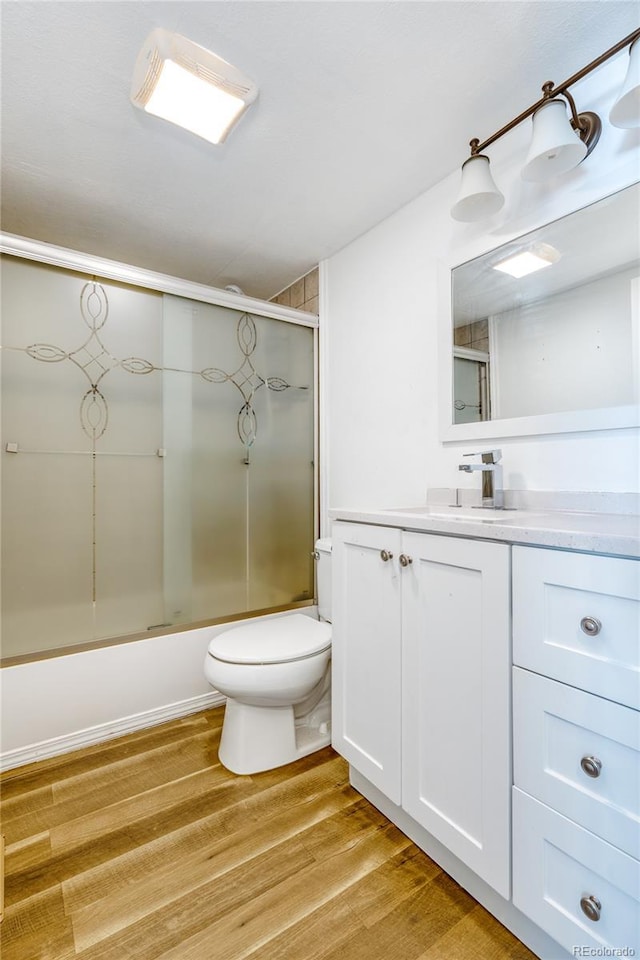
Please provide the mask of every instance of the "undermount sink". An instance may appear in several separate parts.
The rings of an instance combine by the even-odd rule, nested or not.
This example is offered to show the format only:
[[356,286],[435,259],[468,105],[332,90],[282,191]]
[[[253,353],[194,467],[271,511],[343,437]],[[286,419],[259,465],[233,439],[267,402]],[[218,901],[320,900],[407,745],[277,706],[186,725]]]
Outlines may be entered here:
[[511,508],[467,507],[440,505],[396,508],[385,512],[391,512],[417,516],[430,517],[437,519],[484,522],[507,522],[521,517],[530,512]]

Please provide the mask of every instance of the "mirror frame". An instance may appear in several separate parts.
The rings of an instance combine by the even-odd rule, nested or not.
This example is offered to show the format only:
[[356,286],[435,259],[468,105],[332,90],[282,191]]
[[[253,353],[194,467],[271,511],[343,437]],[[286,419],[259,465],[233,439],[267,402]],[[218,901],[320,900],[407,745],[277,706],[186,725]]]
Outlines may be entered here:
[[[438,263],[438,389],[440,440],[445,443],[570,433],[631,428],[640,426],[640,397],[631,405],[561,412],[459,424],[452,423],[453,394],[452,271],[470,260],[466,259]],[[640,392],[640,280],[632,286],[631,297],[632,315],[638,320],[632,324],[632,353],[634,360],[634,382],[636,393]],[[482,256],[519,238],[522,234],[516,234],[511,239],[475,252],[474,258]],[[578,211],[568,211],[566,217]],[[595,201],[583,205],[588,206]]]

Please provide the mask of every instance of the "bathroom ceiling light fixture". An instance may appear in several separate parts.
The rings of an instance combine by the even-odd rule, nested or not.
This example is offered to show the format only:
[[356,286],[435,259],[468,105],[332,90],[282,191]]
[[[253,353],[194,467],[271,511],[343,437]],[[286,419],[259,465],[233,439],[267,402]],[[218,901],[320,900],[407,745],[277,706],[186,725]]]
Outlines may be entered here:
[[482,142],[477,137],[470,141],[471,155],[463,165],[460,191],[451,211],[452,218],[465,222],[477,221],[498,211],[504,203],[504,197],[494,182],[489,167],[489,158],[481,152],[527,118],[532,117],[533,131],[532,140],[522,173],[523,180],[540,181],[566,172],[576,166],[590,154],[598,141],[601,130],[601,119],[591,111],[579,112],[568,88],[625,48],[629,47],[630,60],[627,75],[619,96],[610,113],[610,120],[613,125],[626,128],[640,126],[640,30],[639,28],[558,86],[549,81],[542,85],[543,97]]
[[519,279],[532,273],[549,266],[558,261],[560,254],[555,248],[547,244],[540,244],[530,249],[521,251],[493,265],[493,269],[506,273],[514,278]]
[[257,96],[257,87],[237,69],[210,51],[181,36],[157,27],[148,36],[137,58],[132,79],[130,98],[136,107],[184,128],[213,144],[223,143],[230,131]]

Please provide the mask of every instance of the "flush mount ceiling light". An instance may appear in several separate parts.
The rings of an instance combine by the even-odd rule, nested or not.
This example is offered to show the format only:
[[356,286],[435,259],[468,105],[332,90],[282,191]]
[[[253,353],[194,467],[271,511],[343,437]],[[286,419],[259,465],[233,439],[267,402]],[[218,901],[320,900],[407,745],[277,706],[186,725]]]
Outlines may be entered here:
[[257,87],[237,69],[210,51],[179,35],[157,27],[147,38],[136,60],[130,93],[131,101],[136,107],[184,128],[213,144],[222,143],[230,131],[257,96]]
[[601,130],[601,119],[590,110],[579,114],[569,88],[574,84],[624,48],[629,47],[630,60],[627,75],[619,96],[610,113],[610,122],[615,126],[627,128],[640,126],[640,30],[636,30],[561,84],[555,86],[551,80],[542,86],[543,97],[481,143],[477,137],[470,141],[471,155],[463,165],[460,192],[451,212],[453,219],[466,222],[479,220],[496,212],[503,206],[504,198],[493,180],[489,167],[489,158],[481,152],[527,118],[532,117],[533,132],[531,144],[522,173],[523,180],[540,181],[570,171],[589,155],[598,141]]
[[539,244],[529,249],[521,251],[493,265],[493,269],[503,272],[517,279],[521,278],[551,265],[560,259],[560,252],[548,244]]

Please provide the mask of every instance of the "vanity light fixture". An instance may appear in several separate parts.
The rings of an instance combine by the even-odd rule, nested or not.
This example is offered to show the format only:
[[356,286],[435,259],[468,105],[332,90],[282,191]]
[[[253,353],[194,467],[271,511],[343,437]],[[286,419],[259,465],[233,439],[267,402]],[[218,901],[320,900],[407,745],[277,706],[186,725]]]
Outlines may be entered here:
[[630,60],[627,75],[621,91],[610,113],[610,122],[615,126],[628,128],[640,126],[640,28],[632,33],[559,85],[549,81],[542,85],[543,97],[481,143],[476,137],[470,141],[471,155],[462,166],[462,178],[459,195],[451,210],[452,218],[465,222],[478,221],[498,211],[504,203],[504,197],[493,180],[489,165],[489,159],[482,151],[527,118],[532,117],[533,133],[531,143],[522,173],[523,180],[539,181],[562,174],[575,167],[590,154],[598,141],[601,130],[601,121],[597,114],[590,111],[579,113],[569,89],[574,84],[623,49],[629,47]]
[[610,113],[610,121],[614,126],[622,128],[632,128],[640,126],[640,36],[630,46],[629,54],[630,58],[626,77],[620,94]]
[[257,87],[237,69],[210,51],[186,38],[157,27],[148,36],[137,58],[133,75],[130,96],[132,103],[138,108],[182,127],[213,144],[223,143],[230,131],[257,96]]
[[517,253],[493,265],[493,269],[506,273],[517,279],[521,278],[551,265],[560,259],[560,253],[555,248],[548,244],[539,244],[534,247]]

